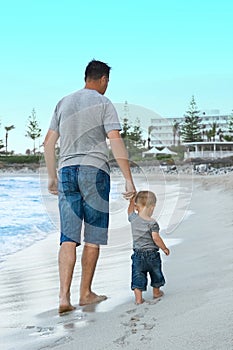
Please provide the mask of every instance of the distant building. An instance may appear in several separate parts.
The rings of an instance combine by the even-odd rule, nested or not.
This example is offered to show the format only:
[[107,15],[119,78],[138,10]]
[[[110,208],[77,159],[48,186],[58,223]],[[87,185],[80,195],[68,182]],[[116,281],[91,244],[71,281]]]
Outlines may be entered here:
[[186,151],[184,155],[184,159],[197,158],[221,158],[233,156],[233,142],[217,142],[213,141],[211,142],[192,142],[184,143],[185,147],[186,147]]
[[[174,124],[176,123],[180,124],[184,122],[185,117],[170,116],[165,118],[155,118],[151,119],[150,134],[150,145],[153,146],[158,147],[159,145],[164,146],[168,146],[182,144],[182,140],[180,136],[179,131],[176,133],[174,133]],[[220,114],[220,111],[216,109],[217,110],[203,110],[200,112],[201,124],[203,129],[202,136],[203,141],[207,141],[208,139],[206,132],[212,129],[213,123],[216,123],[216,141],[222,141],[222,137],[224,133],[228,130],[228,125],[229,115],[224,115]]]

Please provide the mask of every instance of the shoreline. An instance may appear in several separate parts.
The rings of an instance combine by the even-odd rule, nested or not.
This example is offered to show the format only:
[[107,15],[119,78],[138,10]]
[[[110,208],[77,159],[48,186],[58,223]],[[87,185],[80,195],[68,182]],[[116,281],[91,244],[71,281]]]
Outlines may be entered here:
[[[58,350],[74,350],[77,345],[88,350],[118,349],[137,350],[143,346],[148,350],[152,350],[158,343],[161,350],[169,350],[173,347],[180,350],[213,350],[232,350],[231,329],[233,318],[229,311],[233,301],[232,270],[232,222],[233,176],[225,175],[223,182],[220,176],[196,177],[191,182],[193,187],[192,196],[189,207],[195,214],[182,221],[167,238],[180,239],[182,243],[171,246],[171,255],[166,258],[160,254],[164,260],[164,271],[167,282],[164,288],[165,296],[160,300],[152,301],[150,286],[145,294],[146,303],[138,306],[134,305],[134,298],[130,286],[130,255],[131,249],[129,241],[102,250],[97,268],[93,286],[99,294],[109,294],[109,299],[97,305],[86,307],[78,307],[74,312],[60,316],[57,312],[58,274],[57,267],[58,233],[49,234],[46,238],[11,256],[0,265],[2,277],[0,283],[0,300],[2,316],[0,320],[2,330],[3,350],[35,350],[51,348]],[[79,299],[77,295],[80,277],[79,261],[81,254],[78,250],[78,257],[72,290],[74,301]],[[192,177],[182,178],[181,183],[190,183]],[[116,286],[121,286],[120,293],[116,294]],[[125,228],[123,233],[126,237],[129,233]],[[153,177],[147,181],[158,181]]]
[[[170,174],[147,174],[134,174],[134,179],[144,180],[144,184],[149,188],[151,183],[158,183],[158,186],[162,186],[162,190],[166,193],[166,184],[177,184],[180,190],[183,186],[187,186],[187,189],[190,193],[190,195],[186,195],[186,200],[191,200],[193,188],[195,186],[199,186],[206,190],[213,188],[220,188],[224,191],[232,190],[233,186],[233,173],[218,175],[200,175],[196,176],[192,174],[176,174],[178,175]],[[16,172],[8,174],[2,174],[2,178],[15,177],[38,177],[39,181],[41,184],[41,192],[42,204],[50,219],[54,227],[53,231],[49,233],[44,237],[40,239],[35,241],[28,245],[14,252],[4,255],[4,259],[0,260],[0,264],[8,259],[12,255],[25,249],[30,246],[35,244],[39,241],[44,239],[55,232],[59,225],[58,210],[55,196],[52,196],[47,193],[47,175],[44,173],[21,173]],[[115,177],[118,178],[118,174],[111,174],[111,181],[114,182]],[[163,206],[165,200],[163,197]],[[182,192],[178,195],[182,196]],[[184,204],[188,208],[188,204]],[[125,208],[127,211],[127,204]],[[158,212],[156,217],[158,218]]]

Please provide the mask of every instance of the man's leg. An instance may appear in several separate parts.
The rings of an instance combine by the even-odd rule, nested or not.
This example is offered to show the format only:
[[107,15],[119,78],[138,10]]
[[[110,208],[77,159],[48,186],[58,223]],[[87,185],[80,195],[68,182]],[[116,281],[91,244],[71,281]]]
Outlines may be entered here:
[[103,295],[98,295],[93,292],[92,292],[91,288],[92,282],[96,267],[99,255],[99,247],[98,245],[86,243],[83,249],[82,260],[82,274],[80,288],[80,300],[79,304],[84,305],[96,303],[104,300],[108,298],[107,297]]
[[76,243],[74,242],[63,242],[60,248],[59,257],[59,264],[60,286],[60,298],[59,313],[61,313],[74,310],[76,308],[70,304],[70,289],[72,280],[73,272],[76,260]]

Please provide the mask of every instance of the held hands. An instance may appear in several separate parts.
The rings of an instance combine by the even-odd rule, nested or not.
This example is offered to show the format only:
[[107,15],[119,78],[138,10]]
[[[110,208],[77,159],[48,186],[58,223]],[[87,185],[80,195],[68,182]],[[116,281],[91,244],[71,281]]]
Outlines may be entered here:
[[54,195],[58,195],[57,182],[57,178],[55,179],[49,179],[48,182],[48,189],[49,193]]
[[133,198],[136,194],[136,190],[134,185],[132,181],[130,180],[126,180],[125,186],[125,190],[127,190],[123,193],[123,197],[127,200],[129,200]]

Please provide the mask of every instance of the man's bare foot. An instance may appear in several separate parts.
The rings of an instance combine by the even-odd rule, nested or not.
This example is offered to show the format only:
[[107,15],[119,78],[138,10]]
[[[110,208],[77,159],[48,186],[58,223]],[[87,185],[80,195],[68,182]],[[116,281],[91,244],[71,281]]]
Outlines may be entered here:
[[158,293],[154,293],[153,296],[154,300],[155,299],[162,297],[164,294],[164,292],[159,290],[159,292]]
[[77,309],[71,304],[70,299],[70,293],[67,293],[66,295],[62,297],[60,295],[59,302],[59,308],[58,310],[59,314],[72,311],[75,309]]
[[107,296],[103,295],[98,295],[92,292],[89,295],[84,298],[80,298],[79,305],[82,306],[92,304],[99,303],[107,299]]
[[64,312],[69,312],[75,310],[76,308],[70,304],[66,305],[60,305],[58,310],[59,314],[66,313]]

